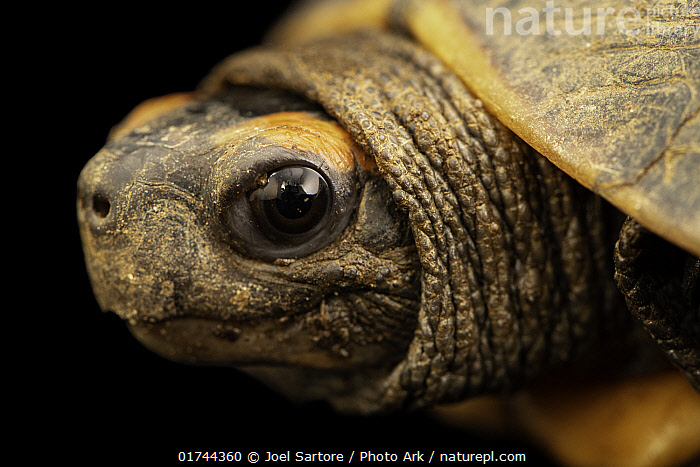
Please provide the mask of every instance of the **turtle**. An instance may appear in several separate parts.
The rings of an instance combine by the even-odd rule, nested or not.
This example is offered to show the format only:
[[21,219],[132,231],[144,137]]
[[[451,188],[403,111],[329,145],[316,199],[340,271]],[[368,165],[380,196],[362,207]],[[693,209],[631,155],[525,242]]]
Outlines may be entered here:
[[[197,90],[148,100],[111,131],[108,143],[86,165],[78,181],[78,217],[87,269],[100,308],[120,315],[143,345],[170,360],[240,367],[295,400],[324,399],[340,411],[363,413],[421,409],[493,394],[515,394],[533,388],[575,393],[571,386],[549,384],[551,375],[612,375],[631,378],[654,374],[681,393],[685,412],[670,421],[683,427],[664,452],[679,463],[698,452],[698,396],[700,388],[700,144],[700,40],[692,32],[699,4],[691,1],[682,12],[621,1],[546,2],[474,0],[346,0],[303,4],[275,25],[264,45],[227,57],[206,76]],[[550,423],[539,411],[539,425]]]

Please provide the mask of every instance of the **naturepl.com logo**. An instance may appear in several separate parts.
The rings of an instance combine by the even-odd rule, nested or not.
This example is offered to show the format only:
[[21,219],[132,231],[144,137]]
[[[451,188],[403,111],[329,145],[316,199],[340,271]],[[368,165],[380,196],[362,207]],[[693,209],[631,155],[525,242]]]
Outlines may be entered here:
[[686,2],[674,4],[657,4],[641,11],[632,7],[617,9],[611,7],[585,8],[559,7],[553,0],[549,0],[541,10],[531,7],[525,7],[514,11],[506,7],[486,8],[486,34],[521,35],[601,35],[613,33],[628,35],[646,34],[650,35],[677,36],[693,40],[698,40],[700,29],[700,6],[689,7]]

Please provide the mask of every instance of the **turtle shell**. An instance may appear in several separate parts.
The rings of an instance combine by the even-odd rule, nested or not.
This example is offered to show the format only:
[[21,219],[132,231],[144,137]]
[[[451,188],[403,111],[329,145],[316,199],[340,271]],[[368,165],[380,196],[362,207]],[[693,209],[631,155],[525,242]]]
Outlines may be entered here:
[[493,115],[566,173],[625,212],[653,232],[696,255],[700,255],[700,45],[700,1],[690,1],[685,4],[658,2],[651,7],[646,3],[623,0],[552,2],[473,0],[416,0],[380,1],[354,0],[316,4],[290,15],[271,33],[271,41],[302,42],[336,31],[370,27],[403,29],[450,66]]

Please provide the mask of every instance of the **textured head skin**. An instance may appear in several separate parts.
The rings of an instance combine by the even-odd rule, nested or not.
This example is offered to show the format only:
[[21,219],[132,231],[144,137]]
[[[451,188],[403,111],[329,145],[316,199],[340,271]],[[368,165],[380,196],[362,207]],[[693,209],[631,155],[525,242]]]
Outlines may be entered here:
[[[382,373],[405,352],[418,308],[417,259],[404,216],[391,204],[385,183],[379,178],[375,167],[338,126],[328,120],[312,104],[282,93],[242,89],[230,91],[225,98],[191,102],[109,143],[85,168],[79,182],[80,221],[88,268],[100,307],[115,312],[128,321],[133,332],[145,345],[166,357],[180,361],[222,364],[301,366],[307,370],[324,369],[343,371],[360,368]],[[336,227],[326,226],[323,237],[305,241],[315,245],[300,258],[297,251],[276,251],[258,231],[248,237],[230,228],[231,224],[254,225],[251,213],[235,207],[256,185],[260,176],[280,166],[301,163],[321,169],[333,187]],[[259,117],[246,106],[253,100],[256,112],[283,111]],[[382,316],[382,320],[367,320],[366,313]]]

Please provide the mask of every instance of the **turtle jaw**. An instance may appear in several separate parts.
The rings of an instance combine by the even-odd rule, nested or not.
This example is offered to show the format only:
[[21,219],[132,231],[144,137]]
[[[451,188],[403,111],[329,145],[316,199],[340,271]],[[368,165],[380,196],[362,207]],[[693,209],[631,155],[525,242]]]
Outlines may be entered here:
[[181,363],[244,367],[248,368],[267,367],[283,367],[323,370],[341,370],[376,366],[379,346],[366,346],[342,358],[336,354],[320,348],[305,328],[304,321],[299,319],[273,318],[239,321],[231,320],[224,322],[205,318],[183,317],[152,323],[141,322],[128,324],[130,331],[145,347],[167,359]]
[[386,350],[380,345],[367,345],[340,359],[337,354],[321,349],[304,328],[303,323],[279,318],[249,322],[221,322],[199,318],[178,318],[155,323],[129,324],[130,331],[145,347],[164,358],[180,363],[189,364],[234,367],[272,388],[292,402],[303,403],[323,400],[331,404],[335,410],[344,413],[375,413],[384,409],[380,403],[383,383],[392,372],[396,363],[394,359],[385,359]]

